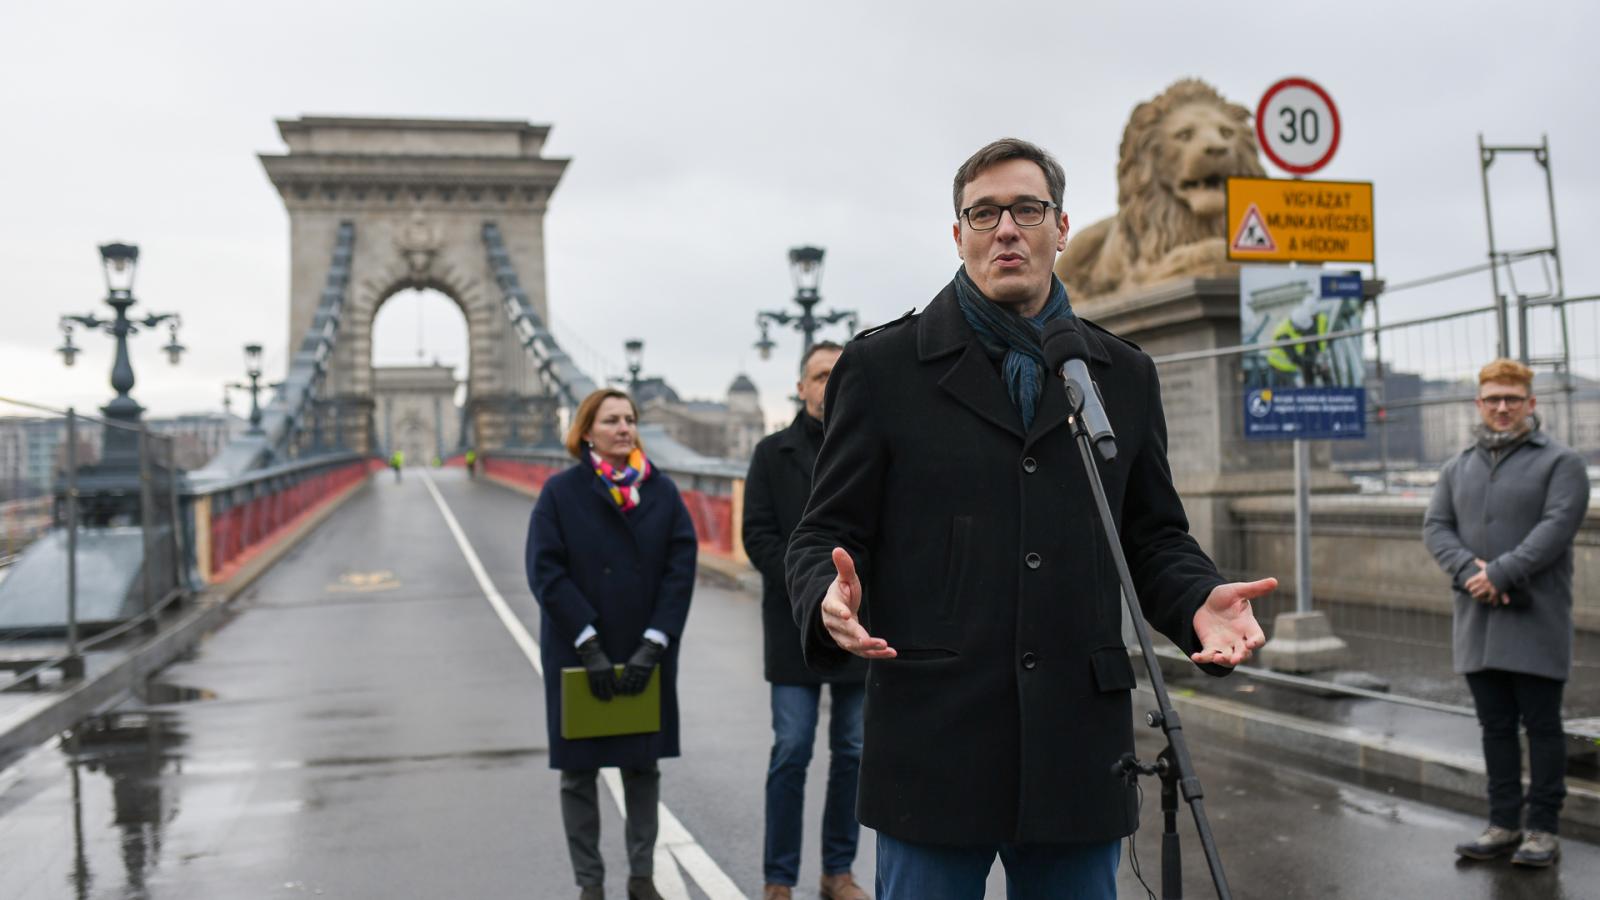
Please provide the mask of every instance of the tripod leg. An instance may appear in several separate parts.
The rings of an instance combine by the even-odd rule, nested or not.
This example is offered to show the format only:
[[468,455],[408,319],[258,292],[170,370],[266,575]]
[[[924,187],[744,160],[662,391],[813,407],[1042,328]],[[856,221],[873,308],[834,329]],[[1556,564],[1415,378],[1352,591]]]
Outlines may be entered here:
[[1158,764],[1160,768],[1161,800],[1164,828],[1162,835],[1161,857],[1162,875],[1162,900],[1181,900],[1183,894],[1182,883],[1182,866],[1177,828],[1178,794],[1178,770],[1169,748],[1159,755]]

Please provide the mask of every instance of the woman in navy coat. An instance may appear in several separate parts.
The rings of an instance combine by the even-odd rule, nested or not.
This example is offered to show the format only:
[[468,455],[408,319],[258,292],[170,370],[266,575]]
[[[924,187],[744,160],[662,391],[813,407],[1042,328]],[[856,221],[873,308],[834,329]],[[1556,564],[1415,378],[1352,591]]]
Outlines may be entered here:
[[[652,880],[659,796],[658,758],[679,756],[678,711],[674,680],[695,577],[697,542],[692,521],[674,483],[646,460],[637,433],[637,411],[627,394],[605,388],[589,395],[579,406],[565,444],[578,463],[546,481],[534,507],[527,540],[526,565],[530,587],[541,608],[541,643],[551,767],[561,771],[561,809],[581,900],[603,897],[604,868],[598,846],[600,820],[596,780],[598,768],[615,766],[621,770],[627,814],[626,839],[630,867],[629,900],[658,900]],[[661,731],[653,733],[570,740],[561,738],[560,669],[578,666],[586,668],[591,691],[600,699],[644,690],[653,669],[660,667]],[[626,664],[621,675],[614,675],[614,662]]]

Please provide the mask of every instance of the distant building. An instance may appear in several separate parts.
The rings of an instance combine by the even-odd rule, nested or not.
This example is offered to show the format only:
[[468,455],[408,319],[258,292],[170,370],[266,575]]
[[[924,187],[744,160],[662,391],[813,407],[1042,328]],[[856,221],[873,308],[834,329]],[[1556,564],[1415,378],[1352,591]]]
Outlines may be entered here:
[[[11,498],[38,496],[49,492],[56,476],[66,466],[67,421],[62,417],[0,417],[0,496]],[[80,420],[78,427],[78,460],[80,465],[97,462],[102,444],[101,426],[95,423]]]
[[234,437],[248,431],[249,425],[247,420],[227,412],[188,414],[171,417],[145,419],[152,432],[175,438],[176,465],[182,470],[189,471],[203,467]]
[[435,363],[431,365],[374,367],[375,424],[383,454],[390,455],[397,450],[404,453],[408,464],[426,464],[436,457],[443,457],[460,445],[461,412],[454,402],[458,386],[452,367]]
[[[29,497],[48,493],[67,465],[67,424],[64,417],[0,417],[0,498]],[[177,466],[184,470],[198,469],[210,460],[229,439],[249,428],[246,420],[224,413],[199,413],[160,418],[148,417],[143,420],[153,433],[174,438]],[[77,462],[81,466],[98,462],[103,442],[103,426],[96,421],[79,420]]]
[[726,402],[696,400],[682,401],[672,389],[659,379],[641,380],[636,393],[642,422],[659,427],[675,441],[706,457],[743,460],[748,458],[765,431],[763,415],[756,386],[746,375],[739,374],[729,388]]

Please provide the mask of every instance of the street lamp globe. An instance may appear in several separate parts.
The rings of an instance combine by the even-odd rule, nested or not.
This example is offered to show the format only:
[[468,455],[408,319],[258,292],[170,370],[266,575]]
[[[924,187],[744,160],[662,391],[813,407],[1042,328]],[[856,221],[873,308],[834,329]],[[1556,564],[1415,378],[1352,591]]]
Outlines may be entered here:
[[167,353],[170,364],[177,366],[180,362],[182,354],[187,348],[178,341],[178,321],[172,321],[169,326],[169,342],[161,348]]
[[798,293],[803,294],[815,295],[819,289],[825,251],[821,248],[810,246],[790,248],[789,255],[791,273]]
[[120,242],[113,242],[99,247],[108,290],[115,295],[126,295],[131,293],[137,268],[139,249],[136,245]]
[[261,344],[246,344],[244,349],[247,372],[255,376],[259,376],[261,371],[261,361],[263,349]]
[[643,341],[639,339],[628,339],[624,344],[626,364],[630,370],[636,373],[642,366],[642,359]]
[[64,343],[56,349],[63,357],[64,365],[71,368],[75,363],[75,359],[80,350],[74,343],[72,329],[68,326],[63,326]]

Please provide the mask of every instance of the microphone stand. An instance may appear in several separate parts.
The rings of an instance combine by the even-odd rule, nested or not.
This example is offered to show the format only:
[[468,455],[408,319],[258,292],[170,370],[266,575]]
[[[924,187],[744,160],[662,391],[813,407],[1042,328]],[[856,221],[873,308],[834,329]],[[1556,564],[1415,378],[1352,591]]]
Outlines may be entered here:
[[1112,774],[1123,778],[1132,787],[1140,776],[1157,775],[1161,782],[1161,806],[1164,818],[1161,859],[1162,900],[1182,900],[1181,859],[1177,829],[1177,804],[1179,792],[1190,805],[1218,899],[1231,900],[1231,893],[1202,802],[1204,793],[1193,766],[1179,716],[1173,707],[1161,672],[1106,496],[1089,434],[1082,417],[1084,398],[1072,380],[1065,381],[1071,415],[1069,419],[1095,500],[1097,512],[1113,556],[1124,596],[1141,649],[1158,709],[1146,713],[1146,725],[1162,728],[1168,743],[1152,765],[1140,762],[1132,751],[1124,754],[1113,767]]

